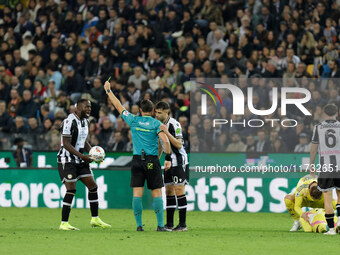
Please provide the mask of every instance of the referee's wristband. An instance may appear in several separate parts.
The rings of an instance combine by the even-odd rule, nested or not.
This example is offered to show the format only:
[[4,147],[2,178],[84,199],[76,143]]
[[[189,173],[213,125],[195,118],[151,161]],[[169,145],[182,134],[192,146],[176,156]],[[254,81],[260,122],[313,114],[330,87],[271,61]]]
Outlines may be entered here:
[[167,161],[171,161],[171,154],[165,154],[165,160]]

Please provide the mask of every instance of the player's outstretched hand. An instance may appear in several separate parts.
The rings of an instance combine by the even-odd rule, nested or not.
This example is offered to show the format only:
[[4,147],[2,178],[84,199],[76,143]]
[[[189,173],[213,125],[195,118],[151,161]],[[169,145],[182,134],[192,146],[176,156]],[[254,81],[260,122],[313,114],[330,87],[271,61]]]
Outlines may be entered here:
[[107,81],[104,83],[104,87],[105,91],[106,91],[110,89],[111,89],[111,84]]
[[93,162],[93,159],[88,155],[83,155],[82,159],[87,163],[89,163]]
[[165,171],[169,170],[171,167],[171,161],[165,161],[164,163],[164,167]]

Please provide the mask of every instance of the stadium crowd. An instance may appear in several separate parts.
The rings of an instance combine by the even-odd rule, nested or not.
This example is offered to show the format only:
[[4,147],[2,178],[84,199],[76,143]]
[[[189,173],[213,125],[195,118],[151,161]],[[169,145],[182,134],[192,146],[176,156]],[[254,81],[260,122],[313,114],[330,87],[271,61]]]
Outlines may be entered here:
[[[333,81],[320,85],[319,78],[340,78],[339,61],[339,48],[340,10],[337,1],[289,0],[167,0],[97,0],[37,0],[24,1],[13,0],[0,2],[0,138],[2,150],[11,149],[15,138],[22,137],[36,150],[58,150],[60,146],[59,128],[64,118],[75,110],[74,103],[81,98],[88,98],[92,104],[92,116],[90,120],[90,144],[102,146],[106,151],[132,151],[131,132],[112,105],[108,103],[102,84],[111,76],[111,88],[126,108],[134,114],[139,115],[138,103],[142,99],[150,99],[155,102],[164,100],[170,103],[172,115],[181,123],[186,149],[191,145],[191,151],[308,152],[312,124],[321,119],[320,113],[323,105],[330,102],[339,103],[339,85]],[[230,94],[225,94],[222,109],[218,115],[212,108],[210,118],[201,118],[195,99],[191,98],[191,120],[193,124],[189,128],[190,110],[190,83],[191,78],[218,78],[224,80],[239,77],[239,85],[244,91],[249,85],[256,88],[253,100],[256,109],[270,108],[271,82],[260,82],[262,78],[287,78],[280,86],[299,86],[308,88],[312,94],[312,100],[308,106],[314,116],[304,117],[294,112],[291,117],[300,119],[295,128],[254,129],[222,128],[216,131],[211,129],[211,117],[215,115],[223,118],[238,120],[232,113]],[[214,147],[204,138],[214,133]],[[255,117],[246,111],[247,120]]]

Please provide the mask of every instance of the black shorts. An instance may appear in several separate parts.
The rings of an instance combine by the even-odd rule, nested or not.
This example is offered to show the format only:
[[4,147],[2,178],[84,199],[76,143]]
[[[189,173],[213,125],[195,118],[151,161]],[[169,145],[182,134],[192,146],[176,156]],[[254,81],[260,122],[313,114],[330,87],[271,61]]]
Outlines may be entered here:
[[67,182],[75,182],[84,177],[93,176],[93,173],[88,163],[82,163],[78,164],[74,163],[69,163],[61,164],[63,163],[58,163],[58,169],[59,173],[62,183]]
[[144,187],[145,181],[146,179],[148,189],[152,189],[150,190],[161,188],[164,186],[161,168],[158,156],[149,155],[145,157],[145,160],[141,160],[141,157],[135,154],[132,161],[131,176],[131,182],[130,187]]
[[323,192],[325,192],[331,190],[335,188],[340,190],[340,172],[322,172],[319,174],[318,181],[318,189]]
[[172,167],[168,170],[164,172],[164,180],[165,186],[170,185],[185,185],[189,183],[189,164],[185,165],[183,165]]

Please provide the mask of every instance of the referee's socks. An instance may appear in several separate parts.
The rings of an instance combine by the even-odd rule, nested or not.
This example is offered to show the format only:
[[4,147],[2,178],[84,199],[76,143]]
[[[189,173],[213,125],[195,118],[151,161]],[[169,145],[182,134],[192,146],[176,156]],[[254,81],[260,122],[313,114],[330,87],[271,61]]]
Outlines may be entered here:
[[153,201],[154,203],[154,210],[156,214],[158,225],[160,227],[164,227],[164,216],[163,205],[163,201],[162,197],[155,197]]
[[137,226],[138,227],[136,228],[144,226],[142,224],[142,209],[143,211],[142,202],[142,198],[140,197],[133,197],[132,203],[133,211],[135,218]]

